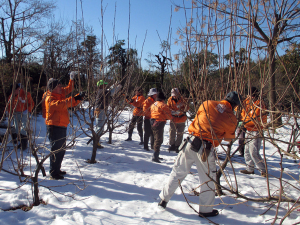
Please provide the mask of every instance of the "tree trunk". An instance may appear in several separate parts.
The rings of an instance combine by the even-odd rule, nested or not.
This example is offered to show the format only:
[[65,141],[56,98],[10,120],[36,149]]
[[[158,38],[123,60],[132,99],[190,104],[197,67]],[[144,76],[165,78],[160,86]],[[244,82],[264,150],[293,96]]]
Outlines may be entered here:
[[269,108],[272,112],[270,115],[272,123],[272,127],[275,128],[281,125],[282,124],[281,117],[280,113],[275,113],[276,109],[275,104],[276,106],[276,88],[275,83],[276,79],[275,76],[275,62],[276,64],[275,57],[275,52],[276,46],[272,45],[269,48],[269,97]]
[[92,163],[96,163],[96,162],[95,158],[96,160],[97,147],[98,141],[97,140],[98,138],[94,136],[93,137],[93,146],[92,155],[90,160],[89,163],[94,164]]

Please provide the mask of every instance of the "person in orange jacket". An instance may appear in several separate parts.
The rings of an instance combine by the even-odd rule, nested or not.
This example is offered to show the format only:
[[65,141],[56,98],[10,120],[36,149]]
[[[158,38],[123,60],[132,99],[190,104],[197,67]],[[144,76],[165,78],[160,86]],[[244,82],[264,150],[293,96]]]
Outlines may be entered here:
[[164,94],[162,92],[158,92],[156,99],[156,102],[151,105],[150,109],[151,113],[151,117],[150,121],[154,137],[154,151],[152,159],[152,161],[159,163],[161,163],[159,156],[160,151],[160,147],[163,142],[164,127],[166,123],[166,120],[171,120],[172,118],[171,112],[168,106],[163,102],[166,98]]
[[[28,145],[28,139],[26,127],[28,120],[27,122],[28,115],[26,114],[31,113],[31,112],[35,105],[30,93],[29,92],[25,93],[25,92],[21,87],[21,83],[17,83],[14,88],[11,84],[11,89],[13,93],[9,96],[8,106],[7,109],[8,115],[12,115],[13,126],[11,132],[12,130],[12,138],[14,143],[17,143],[18,138],[18,134],[21,134],[20,135],[19,139],[21,143],[17,146],[22,150],[26,150]],[[12,112],[12,114],[9,113]]]
[[263,126],[267,121],[267,115],[264,111],[266,108],[265,104],[263,100],[259,98],[260,95],[258,89],[255,87],[251,87],[250,95],[245,101],[245,105],[241,113],[242,118],[244,126],[247,130],[247,134],[246,137],[247,143],[245,147],[245,151],[244,156],[246,164],[246,170],[242,170],[239,172],[246,174],[254,174],[254,170],[255,164],[261,173],[261,176],[266,177],[266,171],[265,164],[263,159],[259,153],[261,147],[262,137],[261,133],[262,133]]
[[168,181],[163,188],[159,196],[161,200],[158,205],[164,208],[166,208],[168,202],[180,184],[190,171],[191,167],[195,162],[200,182],[199,209],[199,217],[209,217],[216,216],[219,214],[217,209],[213,209],[215,198],[215,185],[212,179],[216,180],[216,168],[214,148],[218,146],[222,140],[230,141],[235,138],[235,131],[237,124],[237,120],[233,112],[233,109],[240,104],[240,96],[235,92],[229,92],[224,100],[218,101],[209,100],[202,103],[199,108],[197,114],[188,129],[190,134],[182,143],[179,148],[180,151],[174,165]]
[[126,99],[127,102],[131,105],[135,107],[133,111],[133,116],[130,122],[129,127],[128,134],[128,138],[124,141],[132,141],[132,134],[136,123],[137,123],[137,127],[138,133],[140,137],[140,141],[139,145],[143,145],[144,144],[143,139],[143,129],[142,125],[143,121],[143,102],[145,101],[145,97],[143,95],[143,89],[141,88],[139,88],[135,90],[136,95],[130,100]]
[[73,89],[74,83],[73,78],[74,80],[75,73],[71,71],[69,85],[63,88],[58,79],[49,78],[47,85],[48,90],[45,98],[45,102],[46,116],[45,121],[47,129],[48,138],[50,142],[52,155],[50,157],[50,178],[57,180],[64,179],[63,175],[67,174],[65,171],[61,171],[61,165],[65,154],[67,127],[69,123],[69,117],[68,108],[74,107],[80,103],[84,96],[84,93],[77,94],[75,97],[66,97]]
[[157,92],[156,88],[152,88],[149,90],[148,97],[144,102],[143,104],[144,120],[144,149],[148,151],[149,151],[148,145],[149,139],[150,137],[151,139],[151,149],[153,149],[154,143],[154,138],[153,133],[150,122],[151,117],[151,113],[150,109],[151,105],[155,102],[157,94]]
[[[181,96],[179,91],[178,88],[173,88],[171,91],[171,96],[168,100],[167,104],[171,111],[172,115],[172,121],[170,121],[169,140],[170,148],[169,146],[169,151],[178,151],[178,148],[182,141],[185,127],[185,123],[187,119],[186,112],[188,111],[189,107],[186,99],[185,99]],[[177,134],[177,139],[176,137]]]

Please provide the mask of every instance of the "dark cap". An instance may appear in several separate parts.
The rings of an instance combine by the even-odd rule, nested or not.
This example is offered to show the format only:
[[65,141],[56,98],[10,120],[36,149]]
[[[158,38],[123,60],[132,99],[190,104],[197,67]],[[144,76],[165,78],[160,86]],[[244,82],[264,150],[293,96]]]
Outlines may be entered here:
[[240,105],[240,101],[241,97],[236,91],[231,91],[233,92],[229,92],[226,96],[225,100],[227,100],[232,106],[236,106]]
[[156,99],[157,101],[161,101],[166,99],[165,95],[161,92],[158,92],[157,95]]
[[255,98],[258,98],[259,96],[259,90],[255,87],[251,87],[251,91],[250,95]]
[[51,91],[53,91],[56,87],[59,83],[60,85],[60,81],[58,79],[50,78],[47,84],[48,89]]

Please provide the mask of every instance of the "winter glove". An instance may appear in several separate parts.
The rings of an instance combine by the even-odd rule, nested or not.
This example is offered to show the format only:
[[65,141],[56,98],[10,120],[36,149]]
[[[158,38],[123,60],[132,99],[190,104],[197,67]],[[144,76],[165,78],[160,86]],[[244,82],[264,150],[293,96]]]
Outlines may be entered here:
[[77,101],[78,99],[79,101],[83,100],[83,99],[85,96],[85,92],[81,92],[78,94],[73,98]]
[[238,126],[239,128],[243,126],[243,122],[241,120],[238,124]]
[[172,116],[177,116],[182,112],[179,111],[171,111]]
[[75,71],[71,71],[70,76],[70,80],[74,80],[76,73]]

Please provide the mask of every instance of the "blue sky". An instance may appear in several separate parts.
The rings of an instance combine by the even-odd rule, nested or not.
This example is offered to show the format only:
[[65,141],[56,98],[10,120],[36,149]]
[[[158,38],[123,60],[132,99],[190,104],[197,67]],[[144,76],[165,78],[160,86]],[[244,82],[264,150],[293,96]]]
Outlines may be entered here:
[[[105,47],[107,51],[110,46],[112,46],[116,39],[120,40],[125,39],[126,49],[128,45],[128,36],[129,38],[129,47],[137,49],[139,57],[142,57],[142,65],[144,68],[148,65],[144,59],[148,57],[148,53],[157,54],[161,51],[160,44],[162,40],[170,40],[171,48],[171,55],[178,53],[180,46],[174,44],[175,40],[178,36],[176,33],[178,27],[185,24],[184,10],[177,12],[174,11],[175,7],[172,2],[182,3],[182,0],[175,0],[171,2],[170,0],[103,0],[104,15],[103,19],[104,23],[104,32],[106,39]],[[77,0],[77,20],[81,19],[83,14],[84,24],[92,27],[96,36],[100,38],[101,36],[101,0]],[[69,22],[76,20],[76,0],[59,0],[57,3],[57,8],[55,12],[55,19]],[[113,33],[114,15],[116,15],[115,22],[115,36],[113,41]],[[130,28],[129,25],[129,1],[130,3]],[[129,37],[128,34],[128,27],[129,29]]]

